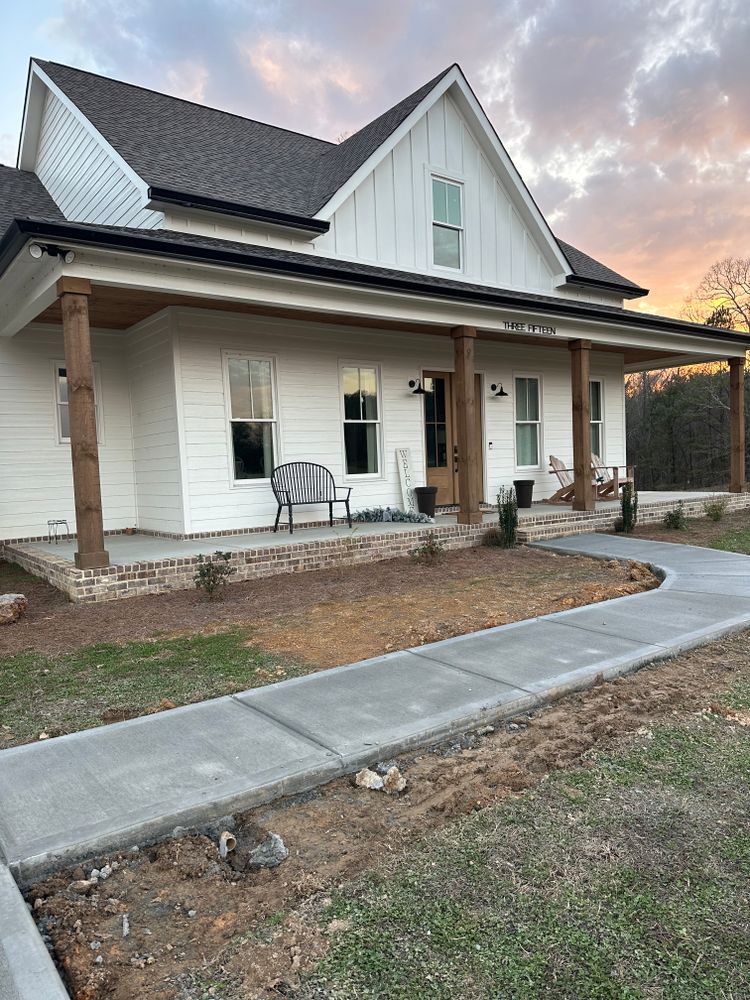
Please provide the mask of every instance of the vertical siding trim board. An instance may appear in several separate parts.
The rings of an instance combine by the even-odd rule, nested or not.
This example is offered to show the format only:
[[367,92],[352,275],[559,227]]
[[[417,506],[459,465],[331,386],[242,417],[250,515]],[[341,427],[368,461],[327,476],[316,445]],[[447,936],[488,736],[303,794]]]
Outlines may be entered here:
[[179,328],[174,307],[170,307],[168,317],[172,349],[173,364],[172,374],[175,398],[178,447],[178,457],[180,473],[180,498],[182,506],[184,531],[188,533],[192,530],[189,477],[187,470],[187,453],[181,356]]

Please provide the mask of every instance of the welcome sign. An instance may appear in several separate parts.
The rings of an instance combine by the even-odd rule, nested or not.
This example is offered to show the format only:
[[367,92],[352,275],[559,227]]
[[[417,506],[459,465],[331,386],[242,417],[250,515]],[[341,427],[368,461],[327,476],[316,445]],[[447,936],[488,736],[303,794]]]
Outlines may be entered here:
[[402,497],[403,510],[408,513],[416,513],[416,504],[414,492],[414,485],[410,448],[396,448],[396,459],[399,473]]

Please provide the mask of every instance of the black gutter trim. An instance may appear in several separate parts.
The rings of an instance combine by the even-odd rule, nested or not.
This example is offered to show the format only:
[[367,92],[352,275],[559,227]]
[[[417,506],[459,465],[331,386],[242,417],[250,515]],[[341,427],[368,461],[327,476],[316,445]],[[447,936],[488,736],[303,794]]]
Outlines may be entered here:
[[431,285],[397,275],[362,273],[356,270],[340,271],[320,263],[264,257],[261,253],[248,253],[197,244],[183,243],[112,230],[28,218],[15,219],[0,242],[0,276],[29,239],[52,240],[70,244],[72,249],[77,245],[136,253],[197,263],[231,266],[251,271],[310,278],[331,283],[367,287],[416,295],[430,299],[436,298],[491,306],[593,321],[609,325],[657,329],[694,336],[720,339],[750,345],[750,336],[637,311],[622,310],[613,315],[613,307],[578,303],[573,300],[542,301],[505,291],[486,291],[472,287],[462,288]]
[[611,282],[604,279],[598,279],[573,273],[566,277],[566,284],[577,284],[600,289],[616,292],[627,298],[633,299],[642,297],[649,294],[649,289],[645,289],[639,286],[621,284],[616,282]]
[[250,206],[204,196],[190,194],[169,189],[151,186],[148,190],[149,200],[192,208],[217,212],[287,228],[291,228],[320,235],[329,231],[331,224],[327,221]]

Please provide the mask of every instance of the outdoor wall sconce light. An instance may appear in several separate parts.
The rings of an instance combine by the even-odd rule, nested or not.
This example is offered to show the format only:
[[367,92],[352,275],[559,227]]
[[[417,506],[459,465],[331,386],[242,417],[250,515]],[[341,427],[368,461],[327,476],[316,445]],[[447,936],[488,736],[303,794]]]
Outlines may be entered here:
[[492,384],[490,387],[492,392],[495,397],[508,397],[509,394],[504,390],[502,383],[497,384]]
[[408,384],[411,390],[412,394],[419,395],[426,394],[426,391],[423,387],[421,383],[421,379],[411,379]]

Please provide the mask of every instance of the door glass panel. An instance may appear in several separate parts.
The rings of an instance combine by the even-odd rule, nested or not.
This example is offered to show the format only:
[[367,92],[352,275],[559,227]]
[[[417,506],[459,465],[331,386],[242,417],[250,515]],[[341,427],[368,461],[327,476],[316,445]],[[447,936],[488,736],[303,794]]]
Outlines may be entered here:
[[425,398],[425,425],[427,468],[446,468],[448,464],[447,444],[446,409],[446,379],[439,377],[424,378]]

